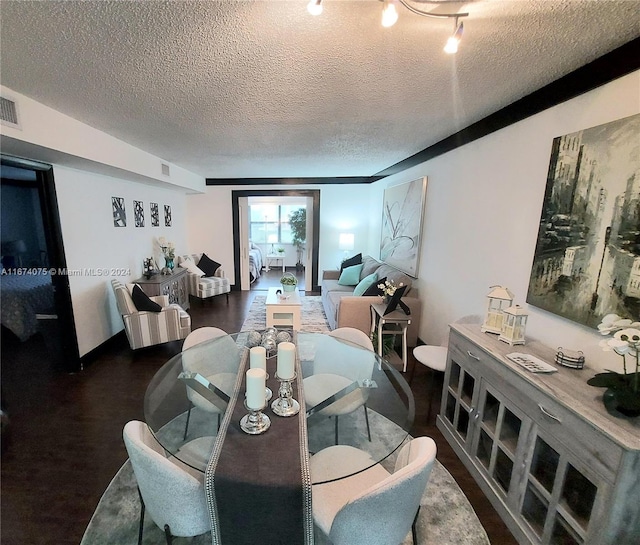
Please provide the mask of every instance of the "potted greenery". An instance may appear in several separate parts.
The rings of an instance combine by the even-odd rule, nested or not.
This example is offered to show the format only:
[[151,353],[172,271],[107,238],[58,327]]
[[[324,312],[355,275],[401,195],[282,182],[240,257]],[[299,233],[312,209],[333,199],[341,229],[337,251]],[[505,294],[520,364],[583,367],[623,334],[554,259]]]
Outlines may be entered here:
[[280,282],[281,283],[283,292],[291,292],[295,290],[298,282],[295,276],[291,273],[287,272],[281,277]]
[[[613,351],[622,357],[623,363],[623,373],[608,370],[604,373],[599,373],[586,382],[591,386],[608,388],[603,395],[603,402],[608,411],[613,414],[619,413],[631,417],[640,416],[640,322],[633,322],[629,319],[622,319],[619,315],[609,314],[604,317],[598,328],[602,335],[614,335],[611,339],[601,341],[600,346],[606,351]],[[631,366],[627,367],[627,355],[631,361]]]
[[296,270],[301,271],[305,267],[302,263],[302,256],[304,249],[304,245],[306,241],[306,208],[299,208],[299,209],[289,214],[289,223],[291,228],[292,238],[292,244],[296,247],[297,257]]

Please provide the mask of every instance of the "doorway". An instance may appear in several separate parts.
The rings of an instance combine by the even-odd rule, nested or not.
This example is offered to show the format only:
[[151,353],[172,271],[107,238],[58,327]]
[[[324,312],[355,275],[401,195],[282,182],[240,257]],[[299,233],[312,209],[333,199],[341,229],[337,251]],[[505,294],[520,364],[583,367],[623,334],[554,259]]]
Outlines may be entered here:
[[4,339],[10,339],[10,343],[4,343],[2,359],[11,358],[10,346],[21,353],[29,349],[28,343],[34,339],[45,343],[40,358],[50,363],[52,368],[73,372],[81,370],[68,278],[62,271],[66,271],[66,263],[52,166],[40,163],[2,155],[0,159],[0,177],[2,185],[3,214],[2,221],[2,289],[3,305],[15,302],[15,312],[11,319],[3,314],[2,333]]
[[[305,259],[300,261],[306,263],[304,274],[305,278],[305,291],[319,291],[318,280],[320,190],[241,190],[232,192],[232,204],[234,243],[235,279],[235,289],[249,289],[250,267],[249,257],[250,247],[249,221],[248,214],[248,199],[253,198],[273,198],[290,197],[306,201],[307,219],[307,235],[305,247]],[[267,254],[271,246],[267,245]]]

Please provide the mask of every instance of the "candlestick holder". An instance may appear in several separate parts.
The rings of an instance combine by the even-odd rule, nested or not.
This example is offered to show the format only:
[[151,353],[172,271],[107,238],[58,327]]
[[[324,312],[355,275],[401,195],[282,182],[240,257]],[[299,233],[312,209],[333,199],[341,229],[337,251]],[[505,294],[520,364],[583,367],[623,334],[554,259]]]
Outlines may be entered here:
[[[267,404],[272,398],[273,396],[273,393],[271,389],[267,386],[266,385],[265,392],[265,400]],[[266,373],[266,380],[270,379],[269,378],[269,373]]]
[[278,398],[272,403],[271,408],[276,415],[284,417],[289,417],[298,414],[300,410],[300,404],[293,398],[292,383],[296,376],[295,371],[294,374],[291,378],[285,379],[280,378],[276,373],[276,378],[280,383],[278,394]]
[[259,409],[255,409],[248,407],[245,399],[244,404],[245,408],[250,412],[241,418],[240,423],[241,428],[245,433],[253,435],[261,434],[267,431],[271,424],[270,418],[261,411],[266,407],[266,404]]

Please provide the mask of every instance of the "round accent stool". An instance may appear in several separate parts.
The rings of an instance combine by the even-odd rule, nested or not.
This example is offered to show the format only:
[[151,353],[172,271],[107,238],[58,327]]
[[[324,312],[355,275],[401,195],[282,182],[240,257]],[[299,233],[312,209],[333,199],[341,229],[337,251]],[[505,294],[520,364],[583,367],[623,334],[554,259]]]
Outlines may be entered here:
[[[430,418],[431,410],[435,389],[434,372],[445,372],[447,361],[447,347],[430,345],[421,345],[414,348],[413,353],[416,360],[423,365],[431,369],[429,380],[429,394],[430,396],[427,417],[428,422]],[[415,369],[415,363],[409,383],[411,383]]]

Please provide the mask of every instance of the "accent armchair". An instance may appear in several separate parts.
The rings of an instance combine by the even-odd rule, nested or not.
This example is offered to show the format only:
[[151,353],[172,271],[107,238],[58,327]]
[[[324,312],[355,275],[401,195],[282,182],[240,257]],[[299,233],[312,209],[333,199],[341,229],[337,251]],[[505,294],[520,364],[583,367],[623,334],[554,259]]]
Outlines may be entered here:
[[122,317],[126,334],[130,345],[133,350],[145,347],[186,338],[191,331],[191,318],[188,313],[177,304],[169,304],[168,296],[149,297],[163,308],[160,312],[138,311],[127,288],[119,281],[115,279],[111,281],[115,296],[118,310]]
[[[207,277],[201,276],[187,269],[188,288],[189,294],[195,297],[203,300],[217,295],[225,294],[228,302],[228,295],[231,290],[229,279],[225,277],[225,270],[220,266],[213,276]],[[178,256],[177,261],[178,266],[188,259],[189,259],[197,266],[204,253],[196,253]]]

